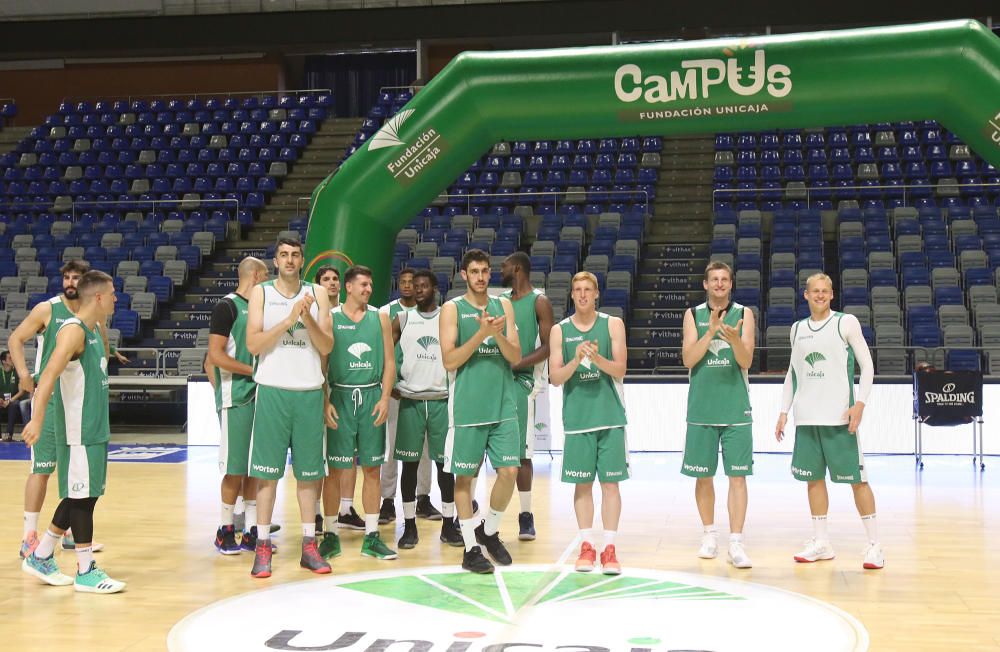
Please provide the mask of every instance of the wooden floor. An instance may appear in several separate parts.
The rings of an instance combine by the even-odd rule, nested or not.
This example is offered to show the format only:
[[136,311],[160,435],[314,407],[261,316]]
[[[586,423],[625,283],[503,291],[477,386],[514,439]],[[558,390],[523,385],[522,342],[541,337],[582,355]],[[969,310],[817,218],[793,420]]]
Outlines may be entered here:
[[[862,571],[863,532],[846,487],[832,487],[830,528],[837,559],[823,564],[796,565],[790,557],[810,534],[804,487],[788,475],[788,455],[758,455],[752,480],[746,542],[755,568],[738,572],[721,559],[707,561],[696,558],[700,528],[693,500],[693,481],[678,474],[679,454],[641,454],[633,456],[633,478],[622,486],[625,510],[617,548],[623,565],[719,576],[777,587],[828,602],[856,617],[869,631],[872,651],[1000,650],[1000,507],[1000,459],[988,457],[986,473],[974,471],[968,457],[930,457],[922,474],[915,471],[910,457],[871,457],[867,460],[878,505],[881,537],[888,559],[882,572]],[[169,629],[185,615],[215,601],[277,584],[311,578],[296,565],[299,537],[293,491],[282,485],[275,521],[284,525],[275,542],[285,544],[274,560],[275,575],[269,581],[250,578],[251,555],[221,557],[211,545],[217,518],[217,476],[213,449],[194,449],[186,464],[112,463],[107,494],[97,506],[97,539],[107,545],[97,559],[112,576],[129,582],[126,593],[112,596],[77,595],[70,589],[44,586],[20,571],[15,549],[21,534],[22,491],[27,462],[0,461],[0,538],[9,561],[0,567],[0,639],[9,650],[164,650]],[[567,549],[575,534],[571,488],[558,482],[559,458],[536,455],[535,509],[539,534],[536,542],[516,542],[516,495],[502,529],[516,563],[554,563]],[[334,574],[459,563],[461,550],[443,547],[437,540],[438,524],[420,520],[421,544],[389,563],[359,557],[360,533],[344,536],[345,554],[334,561]],[[720,527],[725,532],[725,480],[717,485]],[[55,480],[41,518],[48,520],[55,505]],[[68,572],[74,565],[73,554],[58,553],[59,564]]]

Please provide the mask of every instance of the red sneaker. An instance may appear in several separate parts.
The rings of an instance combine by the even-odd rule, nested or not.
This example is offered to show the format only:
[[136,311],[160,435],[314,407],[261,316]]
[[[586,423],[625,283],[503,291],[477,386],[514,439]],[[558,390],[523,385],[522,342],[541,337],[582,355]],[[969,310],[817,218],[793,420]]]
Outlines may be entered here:
[[589,572],[594,569],[597,555],[593,546],[588,542],[582,542],[579,556],[575,563],[575,570],[579,572]]
[[600,557],[602,569],[602,573],[606,575],[617,575],[621,573],[621,566],[616,557],[615,545],[608,545],[605,548]]

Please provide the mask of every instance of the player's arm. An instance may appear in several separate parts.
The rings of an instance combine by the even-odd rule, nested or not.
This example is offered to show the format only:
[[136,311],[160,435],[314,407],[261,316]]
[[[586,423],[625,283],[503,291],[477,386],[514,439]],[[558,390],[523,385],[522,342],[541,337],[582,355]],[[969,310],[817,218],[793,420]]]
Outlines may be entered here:
[[29,393],[35,389],[34,380],[27,367],[24,352],[24,343],[34,337],[44,329],[51,316],[51,303],[45,301],[36,305],[15,329],[8,338],[7,347],[19,379],[19,388]]
[[56,381],[72,359],[83,352],[85,340],[84,329],[80,328],[61,328],[56,337],[56,345],[39,380],[36,392],[31,421],[24,428],[23,437],[26,444],[30,446],[38,441],[44,421],[47,405],[54,390]]
[[606,358],[599,353],[595,346],[590,359],[601,371],[618,380],[624,379],[627,369],[627,351],[625,327],[622,319],[617,317],[609,317],[609,333],[611,337],[611,343],[612,355],[611,359]]
[[739,320],[734,328],[723,323],[720,327],[721,336],[730,346],[737,364],[743,369],[749,369],[752,363],[755,340],[754,334],[755,324],[755,319],[752,311],[744,311],[744,317]]
[[[784,437],[784,432],[788,413],[792,406],[794,395],[794,370],[790,364],[783,384],[782,392],[781,407],[775,430],[775,434],[776,440],[780,442]],[[790,333],[790,344],[794,347],[794,339],[796,330],[794,326]]]
[[[401,337],[401,330],[402,330],[400,322],[399,315],[393,318],[391,326],[392,330],[392,339],[394,345],[398,344]],[[383,314],[380,309],[380,318],[382,314]],[[399,314],[405,314],[404,312]]]
[[719,321],[715,317],[715,312],[710,310],[710,324],[706,334],[699,339],[693,309],[689,308],[685,312],[683,320],[682,341],[682,362],[685,367],[691,369],[703,358],[707,351],[710,343],[719,329]]
[[579,364],[579,357],[575,356],[567,362],[563,360],[562,331],[558,324],[551,326],[549,338],[550,347],[549,364],[549,380],[552,385],[559,386],[563,384],[569,380],[575,371]]
[[215,367],[212,363],[210,359],[210,353],[205,356],[203,367],[203,369],[206,375],[211,386],[215,389],[215,380],[214,373]]
[[258,285],[252,289],[249,302],[247,326],[247,348],[250,353],[256,356],[272,349],[285,331],[287,331],[297,319],[302,308],[301,302],[297,302],[286,318],[267,331],[263,331],[264,289]]
[[321,354],[321,367],[323,371],[324,383],[322,388],[324,399],[324,419],[328,427],[332,429],[336,429],[339,416],[330,399],[331,398],[330,385],[331,380],[328,375],[329,354]]
[[318,286],[312,285],[313,293],[318,306],[318,319],[314,318],[307,306],[301,313],[301,317],[314,347],[321,353],[331,353],[333,346],[332,324],[331,320],[329,298],[325,290],[315,291]]
[[539,347],[528,353],[522,351],[523,358],[511,367],[515,370],[529,369],[538,364],[545,362],[549,357],[549,339],[554,319],[552,305],[549,299],[543,295],[539,295],[535,303],[535,311],[539,334]]
[[226,348],[236,317],[236,306],[231,300],[223,299],[216,304],[211,315],[208,352],[206,363],[206,372],[211,376],[215,375],[209,371],[209,367],[223,369],[231,373],[249,377],[253,375],[252,367],[237,360],[228,354]]
[[[847,410],[848,421],[848,432],[856,433],[872,388],[874,375],[874,365],[868,345],[864,338],[860,323],[855,315],[846,314],[841,321],[841,327],[844,338],[853,351],[860,368],[860,382],[854,405]],[[853,376],[853,368],[850,373]],[[853,383],[853,377],[849,380]]]
[[458,335],[458,317],[456,305],[449,301],[442,306],[439,322],[440,345],[442,352],[443,364],[446,370],[455,371],[469,360],[477,348],[491,333],[480,321],[480,329],[467,341],[460,346],[456,346]]
[[387,314],[379,313],[384,348],[383,359],[382,393],[371,414],[375,417],[375,427],[380,426],[387,420],[389,413],[389,400],[395,385],[396,373],[396,368],[392,325]]
[[513,308],[511,303],[508,299],[501,297],[500,301],[504,311],[503,323],[493,321],[494,337],[504,358],[512,365],[516,364],[521,358],[521,349],[515,321]]

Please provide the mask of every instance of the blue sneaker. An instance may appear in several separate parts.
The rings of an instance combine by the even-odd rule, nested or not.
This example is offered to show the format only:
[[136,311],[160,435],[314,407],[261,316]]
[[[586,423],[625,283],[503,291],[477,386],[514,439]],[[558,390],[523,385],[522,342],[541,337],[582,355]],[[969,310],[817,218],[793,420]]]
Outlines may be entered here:
[[22,570],[28,574],[36,577],[46,583],[55,586],[66,586],[73,583],[73,579],[66,575],[62,574],[52,555],[43,559],[35,556],[34,553],[29,553],[22,562]]
[[215,546],[220,553],[226,555],[235,555],[240,553],[241,549],[235,538],[235,529],[233,525],[219,527],[215,540]]

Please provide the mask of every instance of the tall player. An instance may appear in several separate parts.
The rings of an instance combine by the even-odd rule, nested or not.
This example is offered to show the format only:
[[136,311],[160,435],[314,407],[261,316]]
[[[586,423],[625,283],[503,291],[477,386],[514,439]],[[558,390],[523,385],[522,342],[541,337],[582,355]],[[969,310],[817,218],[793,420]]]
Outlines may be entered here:
[[[238,287],[219,301],[213,310],[209,330],[208,361],[213,369],[216,406],[220,418],[221,434],[219,453],[219,468],[223,475],[220,488],[221,500],[220,525],[216,533],[215,546],[220,553],[227,555],[239,554],[242,549],[254,551],[256,547],[256,497],[257,481],[247,478],[256,389],[253,379],[253,357],[246,345],[246,330],[249,307],[248,298],[254,287],[268,278],[269,270],[263,262],[253,257],[246,257],[238,265]],[[246,529],[237,543],[234,516],[237,498],[242,491],[246,510],[244,525]]]
[[[397,461],[388,457],[381,471],[381,490],[382,502],[379,514],[379,524],[385,524],[396,519],[396,515],[394,499],[399,478]],[[380,312],[388,314],[390,321],[402,312],[415,310],[417,305],[414,293],[413,280],[416,269],[407,267],[400,271],[397,278],[399,297],[380,308]],[[418,469],[417,500],[417,516],[431,520],[441,520],[441,514],[432,504],[429,496],[431,484],[431,465],[425,450],[421,457]],[[393,451],[396,436],[399,406],[399,400],[392,398],[389,405],[389,415],[386,427],[388,451]],[[395,350],[395,360],[398,369],[402,362],[402,353],[398,345]]]
[[531,269],[530,258],[523,252],[518,251],[507,257],[501,266],[502,284],[510,289],[502,295],[509,298],[513,306],[522,356],[521,360],[512,366],[515,374],[521,457],[517,480],[517,486],[520,504],[519,523],[519,540],[534,540],[536,535],[531,503],[531,494],[533,474],[532,456],[534,451],[535,429],[535,399],[545,384],[545,366],[550,354],[549,337],[553,324],[553,312],[551,302],[542,292],[531,285],[530,278]]
[[[340,502],[339,514],[336,518],[336,523],[338,527],[364,531],[364,522],[355,509],[353,503],[357,479],[357,467],[354,463],[350,473],[343,473],[339,489]],[[336,268],[330,265],[323,265],[316,271],[314,282],[326,289],[332,310],[340,306],[340,293],[341,289],[340,274]],[[324,531],[324,519],[322,515],[326,511],[319,500],[316,507],[317,514],[316,523],[318,534]],[[327,492],[325,488],[333,479],[332,474],[328,474],[323,483],[325,496]],[[329,513],[333,513],[333,506]]]
[[597,558],[592,527],[594,517],[593,484],[597,479],[601,485],[604,543],[600,557],[602,572],[609,575],[621,574],[621,566],[616,556],[615,541],[621,513],[619,483],[629,477],[628,452],[625,430],[626,422],[622,380],[626,372],[627,348],[623,320],[597,311],[598,283],[593,273],[582,271],[573,276],[571,290],[576,312],[551,328],[550,379],[553,385],[563,385],[563,418],[565,437],[562,481],[575,484],[574,508],[580,530],[581,550],[575,565],[577,571],[588,572],[594,569]]
[[[345,302],[331,311],[335,343],[328,360],[327,375],[331,387],[329,401],[326,405],[327,435],[327,462],[335,481],[326,484],[324,499],[333,510],[339,505],[339,496],[334,495],[344,475],[350,473],[356,457],[363,472],[362,501],[365,512],[365,535],[361,550],[361,555],[381,559],[395,559],[398,554],[383,543],[378,532],[380,470],[385,458],[386,435],[384,425],[388,416],[390,394],[395,382],[395,368],[391,326],[388,316],[368,304],[372,291],[372,271],[367,267],[356,265],[347,269],[344,274]],[[340,553],[340,544],[337,536],[325,531],[321,553],[328,558]]]
[[311,283],[301,281],[300,274],[303,264],[303,246],[297,239],[279,238],[273,255],[279,278],[256,285],[251,292],[247,325],[247,350],[258,357],[253,379],[258,384],[251,441],[250,475],[259,479],[257,498],[257,543],[251,575],[260,578],[270,577],[272,556],[270,531],[277,481],[284,475],[288,449],[292,449],[292,468],[297,481],[297,494],[303,533],[300,566],[323,575],[331,571],[329,564],[319,555],[315,535],[315,505],[326,470],[324,457],[323,398],[324,377],[321,356],[328,354],[333,345],[327,292]]
[[[880,570],[884,565],[884,555],[878,538],[874,495],[868,483],[858,429],[872,387],[874,372],[873,362],[859,322],[853,315],[832,311],[830,305],[834,295],[831,278],[821,272],[808,277],[804,294],[810,309],[810,317],[794,324],[790,336],[792,351],[789,369],[785,379],[781,411],[775,429],[776,440],[782,440],[789,410],[794,404],[796,430],[791,470],[794,478],[806,482],[814,532],[814,536],[794,558],[800,564],[832,559],[834,555],[827,531],[828,496],[825,478],[828,468],[832,482],[851,484],[855,503],[869,541],[864,555],[863,568]],[[861,369],[859,389],[855,395],[853,374],[856,360]]]
[[393,456],[403,463],[400,486],[403,500],[404,531],[398,543],[400,548],[413,548],[418,542],[418,533],[415,520],[417,503],[416,498],[418,466],[426,447],[437,466],[437,480],[442,499],[443,518],[439,540],[453,546],[462,546],[464,542],[455,519],[454,476],[444,470],[444,450],[448,427],[448,380],[441,356],[439,315],[440,311],[436,297],[437,277],[428,270],[418,270],[413,275],[414,296],[417,302],[417,310],[400,312],[392,321],[393,337],[402,352],[399,381],[393,391],[399,400],[399,421]]
[[743,546],[743,530],[748,502],[746,476],[752,474],[752,421],[747,372],[752,362],[755,340],[754,313],[731,301],[732,269],[724,262],[714,261],[707,266],[703,280],[708,300],[687,310],[684,315],[682,359],[690,374],[687,410],[687,433],[681,473],[695,478],[695,499],[703,525],[702,543],[697,556],[708,560],[718,555],[718,532],[714,522],[715,504],[714,476],[717,469],[721,441],[724,471],[729,480],[728,505],[730,524],[728,560],[735,568],[750,568],[752,564]]
[[[81,276],[76,286],[79,304],[77,315],[66,319],[54,335],[55,344],[37,386],[38,401],[32,420],[24,428],[24,443],[33,445],[40,441],[50,408],[55,425],[56,454],[61,502],[57,507],[48,530],[33,552],[28,553],[21,565],[24,571],[51,585],[74,585],[76,591],[103,594],[121,592],[127,584],[109,577],[93,560],[94,511],[98,498],[105,492],[108,445],[110,433],[106,342],[96,326],[113,314],[116,298],[112,278],[103,272],[91,271]],[[78,569],[74,580],[61,573],[52,553],[62,534],[71,526],[73,530]]]
[[[520,460],[515,388],[511,365],[521,360],[520,345],[515,331],[513,307],[507,298],[489,296],[487,291],[490,277],[489,255],[478,249],[469,249],[462,259],[461,274],[468,286],[466,294],[445,303],[440,314],[440,343],[445,367],[449,373],[449,427],[445,450],[445,470],[456,475],[455,497],[465,548],[462,567],[475,573],[490,573],[495,569],[477,544],[483,545],[496,563],[507,566],[513,562],[498,534],[500,522],[512,496]],[[485,520],[477,526],[474,516],[472,500],[472,482],[487,454],[498,475],[490,496],[490,508]]]

